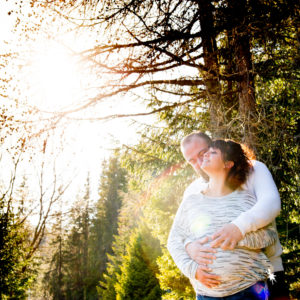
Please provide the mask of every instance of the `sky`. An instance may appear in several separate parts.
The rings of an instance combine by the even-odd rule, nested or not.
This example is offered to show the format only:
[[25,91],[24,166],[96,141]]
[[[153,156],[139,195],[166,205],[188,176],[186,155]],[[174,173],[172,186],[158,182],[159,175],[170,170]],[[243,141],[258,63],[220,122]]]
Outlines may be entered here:
[[[35,33],[35,39],[27,39],[22,29],[23,21],[32,24],[36,21],[32,16],[28,17],[30,10],[24,14],[18,27],[14,30],[15,21],[18,15],[14,13],[8,15],[9,11],[13,9],[12,4],[5,1],[0,1],[0,54],[4,54],[9,49],[23,53],[21,57],[8,67],[0,69],[0,75],[6,72],[13,76],[13,81],[8,92],[9,98],[0,98],[1,104],[7,104],[16,97],[19,99],[19,109],[35,107],[42,112],[33,117],[37,128],[43,124],[39,119],[48,118],[51,113],[72,108],[86,96],[94,96],[95,91],[92,87],[102,84],[99,80],[99,74],[84,71],[77,56],[73,52],[80,51],[93,45],[94,39],[92,35],[74,33],[66,28],[56,28],[55,21],[51,27],[51,19],[48,23],[46,32],[45,28],[39,33]],[[64,197],[65,207],[70,207],[79,193],[84,194],[83,189],[87,176],[90,175],[92,197],[96,198],[101,171],[101,164],[103,160],[108,158],[113,148],[123,144],[135,144],[138,140],[137,132],[138,125],[132,126],[132,119],[118,119],[111,121],[71,121],[63,120],[54,132],[49,133],[47,148],[49,152],[47,159],[48,166],[45,173],[50,185],[52,179],[51,166],[54,162],[61,180],[67,184],[72,178],[73,182]],[[81,118],[103,116],[108,114],[145,111],[145,107],[125,97],[119,97],[75,115]],[[46,158],[39,154],[34,156],[32,160],[25,160],[20,170],[19,177],[25,174],[29,181],[31,187],[38,186],[38,174],[42,160]],[[151,117],[135,119],[139,122],[151,123],[155,120]],[[9,165],[3,157],[1,163],[8,171]],[[50,33],[55,32],[55,38],[47,39]],[[38,141],[35,147],[41,147]],[[17,110],[12,113],[17,115]]]

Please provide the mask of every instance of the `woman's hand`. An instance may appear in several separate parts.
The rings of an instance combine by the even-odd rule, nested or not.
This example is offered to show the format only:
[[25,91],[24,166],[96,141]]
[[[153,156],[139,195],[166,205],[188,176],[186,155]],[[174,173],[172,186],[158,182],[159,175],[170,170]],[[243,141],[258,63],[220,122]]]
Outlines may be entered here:
[[196,262],[200,265],[205,265],[212,264],[214,259],[216,259],[216,257],[211,253],[216,253],[217,251],[211,247],[205,246],[203,245],[209,241],[209,237],[206,237],[200,240],[197,240],[186,245],[185,249],[189,256]]
[[220,276],[207,273],[207,272],[212,270],[207,267],[208,266],[199,265],[196,272],[195,278],[204,285],[209,288],[212,288],[219,285],[220,283]]
[[220,284],[219,276],[208,273],[208,272],[213,271],[206,265],[212,264],[214,259],[217,257],[212,254],[217,252],[216,250],[210,247],[203,245],[209,241],[209,236],[204,238],[187,244],[185,248],[188,254],[193,260],[199,264],[196,273],[195,278],[204,285],[209,288],[212,288]]

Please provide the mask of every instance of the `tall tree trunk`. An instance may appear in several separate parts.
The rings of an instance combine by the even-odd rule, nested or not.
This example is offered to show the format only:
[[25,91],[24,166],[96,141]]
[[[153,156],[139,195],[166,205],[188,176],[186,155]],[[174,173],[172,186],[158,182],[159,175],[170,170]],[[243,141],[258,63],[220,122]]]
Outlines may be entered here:
[[250,37],[248,33],[248,25],[246,16],[247,12],[247,4],[245,0],[233,0],[228,2],[229,8],[233,15],[230,21],[235,23],[232,32],[232,40],[234,52],[234,61],[236,65],[236,70],[240,77],[238,84],[239,114],[242,127],[241,137],[244,142],[253,148],[256,148],[256,128],[255,124],[257,120],[256,109],[254,78],[250,47]]
[[199,20],[200,22],[202,43],[204,63],[206,70],[204,77],[204,81],[206,86],[207,96],[209,101],[211,121],[211,131],[214,138],[221,137],[224,135],[223,128],[223,120],[222,113],[220,113],[220,95],[219,68],[217,53],[216,38],[216,34],[214,26],[213,15],[213,7],[210,1],[207,0],[203,1],[198,2],[200,14]]
[[62,282],[62,276],[63,278],[62,271],[62,235],[61,237],[62,233],[60,230],[59,243],[59,247],[58,268],[58,297],[59,299],[63,299],[62,290],[63,283]]
[[87,204],[85,209],[85,213],[83,215],[83,278],[83,300],[86,300],[87,298],[87,294],[88,288],[87,284],[88,272],[88,259],[89,261],[88,252],[89,243],[88,245],[89,239],[89,210],[88,212],[89,207],[88,204],[89,204],[88,200],[90,199],[87,199]]

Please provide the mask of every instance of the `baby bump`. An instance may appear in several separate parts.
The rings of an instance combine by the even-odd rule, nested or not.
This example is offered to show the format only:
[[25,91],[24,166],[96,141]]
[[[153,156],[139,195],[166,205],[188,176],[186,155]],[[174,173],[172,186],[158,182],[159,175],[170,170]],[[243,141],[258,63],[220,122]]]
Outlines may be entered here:
[[210,266],[212,270],[211,274],[212,273],[220,276],[222,285],[218,287],[223,289],[225,284],[229,283],[231,284],[235,281],[238,285],[241,281],[254,282],[264,279],[267,276],[270,265],[268,261],[262,252],[258,252],[252,251],[246,249],[222,250],[221,248],[217,248],[216,258]]

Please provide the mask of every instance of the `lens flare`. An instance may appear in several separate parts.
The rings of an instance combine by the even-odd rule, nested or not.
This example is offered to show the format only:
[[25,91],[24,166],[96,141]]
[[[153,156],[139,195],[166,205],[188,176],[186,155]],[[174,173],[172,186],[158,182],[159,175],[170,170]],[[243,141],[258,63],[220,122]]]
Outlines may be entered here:
[[211,222],[211,218],[208,216],[203,214],[203,215],[198,216],[192,223],[190,227],[191,232],[197,236],[201,236],[202,235],[206,232],[208,227]]
[[257,282],[256,284],[251,287],[251,291],[255,297],[255,299],[260,300],[267,300],[269,296],[269,292],[265,282]]

